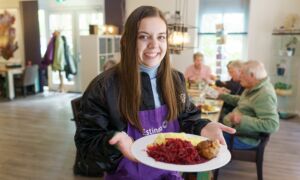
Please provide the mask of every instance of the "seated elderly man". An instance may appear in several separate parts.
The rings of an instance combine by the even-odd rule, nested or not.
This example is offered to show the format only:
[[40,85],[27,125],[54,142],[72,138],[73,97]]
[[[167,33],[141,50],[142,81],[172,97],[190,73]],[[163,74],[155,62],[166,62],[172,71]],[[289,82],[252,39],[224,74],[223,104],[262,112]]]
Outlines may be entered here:
[[[232,112],[226,115],[223,120],[224,124],[235,128],[237,132],[251,134],[255,136],[262,132],[268,133],[272,133],[278,130],[279,126],[279,117],[277,111],[277,100],[275,92],[273,86],[270,82],[263,64],[257,61],[248,61],[242,65],[240,81],[241,85],[245,88],[244,92],[239,96],[227,94],[221,94],[219,97],[227,103],[234,105],[235,107]],[[258,139],[235,137],[233,147],[235,149],[249,149],[254,147],[258,145],[259,141]],[[229,142],[230,138],[229,134],[224,134],[227,143]]]

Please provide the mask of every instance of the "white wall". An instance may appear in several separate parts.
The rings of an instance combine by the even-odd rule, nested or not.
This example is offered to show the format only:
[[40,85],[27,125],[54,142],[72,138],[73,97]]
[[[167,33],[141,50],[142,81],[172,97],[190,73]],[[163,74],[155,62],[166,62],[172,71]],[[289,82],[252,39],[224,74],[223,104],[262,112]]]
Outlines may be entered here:
[[298,13],[300,16],[300,0],[289,0],[285,1],[279,0],[263,0],[265,1],[257,0],[251,0],[250,9],[249,29],[248,34],[249,44],[248,55],[248,59],[252,59],[259,60],[265,63],[267,70],[273,66],[272,62],[271,53],[270,53],[272,45],[272,32],[275,27],[279,27],[283,24],[285,17],[289,14],[294,13]]
[[[300,0],[288,0],[284,1],[280,0],[251,0],[250,11],[249,34],[248,32],[249,46],[248,53],[249,59],[259,60],[265,63],[266,68],[269,70],[275,66],[274,61],[271,56],[272,48],[272,32],[275,27],[280,27],[284,22],[285,17],[289,14],[295,13],[300,15]],[[300,115],[300,86],[298,83],[297,94],[297,101],[298,103],[296,109]]]
[[8,0],[10,1],[6,0],[0,0],[0,7],[1,9],[6,8],[12,8],[19,7],[19,1],[21,0]]
[[[281,2],[280,8],[281,10],[280,15],[281,13],[284,17],[289,14],[294,13],[299,15],[300,17],[300,1],[298,0],[287,0],[289,1],[285,1]],[[298,115],[300,115],[300,84],[299,82],[297,89],[297,106],[296,108],[298,112]],[[298,66],[299,68],[300,59],[296,59],[294,60],[298,61]],[[300,43],[298,38],[298,47],[300,47],[299,43]],[[300,23],[300,19],[298,22],[298,27]],[[281,21],[279,22],[281,22],[285,19],[281,19]],[[300,50],[299,48],[298,51]]]
[[270,54],[271,56],[270,50],[272,38],[272,31],[275,25],[275,17],[278,12],[279,6],[281,0],[266,0],[262,1],[258,0],[252,0],[250,3],[249,24],[248,35],[248,59],[258,60],[263,62],[268,70],[269,66]]

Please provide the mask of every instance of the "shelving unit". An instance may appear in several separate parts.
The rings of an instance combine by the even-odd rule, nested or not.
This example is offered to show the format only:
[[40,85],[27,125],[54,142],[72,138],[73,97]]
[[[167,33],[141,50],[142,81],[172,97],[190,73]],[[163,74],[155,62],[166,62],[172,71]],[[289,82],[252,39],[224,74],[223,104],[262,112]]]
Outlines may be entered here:
[[271,72],[271,79],[274,85],[276,92],[278,100],[278,111],[281,118],[284,119],[292,117],[297,114],[297,108],[296,110],[297,105],[298,87],[298,75],[300,60],[300,33],[272,33],[273,42],[272,53],[272,58],[274,62],[271,67],[272,67]]
[[81,76],[80,85],[80,91],[83,92],[91,81],[94,78],[103,71],[103,65],[107,60],[112,59],[119,60],[120,54],[120,43],[121,35],[104,35],[100,36],[96,35],[89,35],[87,36],[80,36],[80,47],[81,59],[79,65],[80,72]]

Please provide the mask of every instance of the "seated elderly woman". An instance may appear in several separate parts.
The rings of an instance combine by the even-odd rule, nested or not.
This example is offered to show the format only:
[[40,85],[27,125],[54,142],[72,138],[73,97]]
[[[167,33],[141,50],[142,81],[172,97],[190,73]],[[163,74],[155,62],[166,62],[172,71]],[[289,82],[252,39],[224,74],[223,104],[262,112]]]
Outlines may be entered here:
[[[245,89],[241,96],[226,94],[221,94],[219,97],[224,100],[224,102],[234,105],[235,107],[232,112],[226,115],[223,120],[223,123],[227,125],[235,128],[237,132],[250,134],[257,137],[260,132],[268,133],[272,133],[278,130],[279,126],[279,119],[277,111],[277,100],[275,92],[273,86],[270,82],[263,64],[257,61],[248,61],[242,65],[240,81],[241,84]],[[234,140],[233,149],[249,149],[254,147],[258,145],[259,140],[250,138],[236,137]],[[228,144],[231,137],[227,134],[223,134]]]
[[[240,83],[240,76],[241,72],[242,62],[238,60],[233,60],[235,61],[230,61],[227,65],[228,72],[231,77],[232,78],[228,81],[223,82],[219,80],[216,81],[217,90],[220,91],[224,91],[225,93],[229,93],[233,95],[241,95],[244,90]],[[221,114],[220,119],[221,123],[223,118],[223,117],[234,109],[234,106],[231,105],[227,103],[224,103]]]
[[223,82],[219,80],[216,80],[216,83],[215,83],[217,87],[222,87],[226,88],[229,92],[230,94],[237,95],[241,95],[244,89],[241,85],[240,82],[240,74],[241,70],[242,62],[238,60],[233,60],[235,61],[230,61],[227,65],[228,72],[231,77],[232,78],[228,81]]
[[188,66],[184,74],[185,78],[188,83],[198,83],[201,81],[203,81],[209,83],[213,82],[215,80],[215,76],[213,75],[211,70],[209,66],[205,65],[203,61],[204,61],[204,57],[202,53],[201,53],[198,52],[193,55],[193,62],[195,63],[189,66]]

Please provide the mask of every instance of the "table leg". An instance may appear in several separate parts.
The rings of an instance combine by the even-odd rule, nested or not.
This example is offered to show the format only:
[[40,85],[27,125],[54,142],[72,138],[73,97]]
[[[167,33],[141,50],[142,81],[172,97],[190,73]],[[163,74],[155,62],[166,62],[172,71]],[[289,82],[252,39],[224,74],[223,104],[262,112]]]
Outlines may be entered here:
[[15,95],[14,88],[13,73],[9,71],[7,73],[7,93],[8,97],[10,100],[14,99]]

